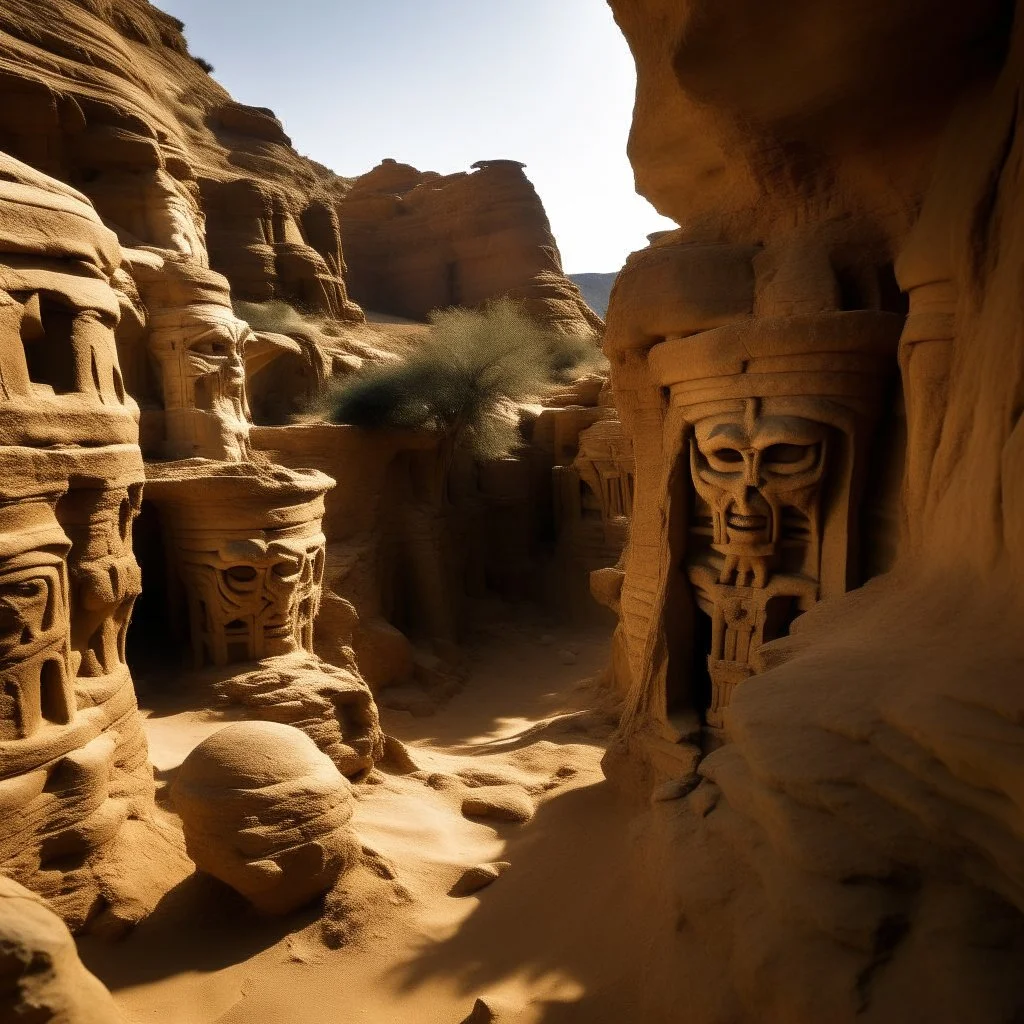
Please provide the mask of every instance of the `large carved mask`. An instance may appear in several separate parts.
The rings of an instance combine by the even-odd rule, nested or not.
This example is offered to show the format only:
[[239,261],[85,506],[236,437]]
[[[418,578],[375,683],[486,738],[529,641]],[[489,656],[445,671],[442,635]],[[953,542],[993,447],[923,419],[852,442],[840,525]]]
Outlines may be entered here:
[[276,539],[268,542],[248,541],[225,544],[211,559],[209,564],[193,564],[192,570],[206,595],[208,611],[226,632],[229,640],[244,643],[248,657],[259,657],[285,653],[311,643],[312,622],[318,603],[324,568],[323,535],[311,537]]
[[786,531],[802,534],[814,528],[827,457],[828,427],[813,420],[793,415],[762,415],[758,399],[747,399],[742,413],[723,413],[704,418],[696,422],[690,442],[691,472],[695,490],[711,511],[715,549],[725,556],[721,582],[742,582],[750,576],[755,585],[763,586]]
[[201,317],[191,313],[185,328],[185,347],[183,373],[191,385],[191,397],[195,408],[211,412],[219,401],[227,401],[231,403],[237,416],[244,417],[246,409],[245,386],[245,366],[243,356],[243,347],[251,332],[247,324],[232,317]]
[[[45,722],[68,723],[75,709],[71,678],[67,573],[64,559],[70,545],[45,503],[28,503],[0,509],[0,739],[27,738]],[[6,529],[6,519],[11,519],[11,530]]]

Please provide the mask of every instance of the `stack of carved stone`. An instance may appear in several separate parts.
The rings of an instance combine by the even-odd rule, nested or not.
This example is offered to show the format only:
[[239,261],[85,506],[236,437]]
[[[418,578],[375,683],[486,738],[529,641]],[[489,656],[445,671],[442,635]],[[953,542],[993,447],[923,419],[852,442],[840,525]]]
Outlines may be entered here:
[[[319,472],[284,469],[252,451],[244,348],[259,348],[261,368],[295,346],[286,338],[257,345],[247,324],[232,313],[229,277],[236,276],[245,298],[301,301],[337,320],[363,320],[345,294],[337,219],[320,173],[292,151],[272,115],[234,105],[188,55],[177,23],[150,6],[91,8],[44,0],[38,5],[8,5],[0,35],[1,130],[4,147],[39,168],[0,156],[0,679],[0,862],[4,871],[47,898],[74,929],[91,922],[108,928],[141,916],[186,869],[179,843],[152,824],[153,781],[126,656],[126,632],[141,580],[131,540],[144,489],[162,530],[166,593],[147,596],[168,601],[160,631],[178,630],[194,661],[237,673],[222,681],[225,694],[257,716],[302,728],[345,775],[363,775],[381,757],[383,741],[372,696],[351,661],[327,666],[311,652],[324,565],[323,495],[334,482]],[[130,851],[144,837],[150,865],[161,849],[178,863],[148,880]],[[228,278],[209,268],[207,217],[216,239],[216,258]],[[262,190],[246,186],[248,173],[267,180]]]
[[[350,660],[342,666],[325,665],[313,655],[313,627],[320,604],[325,564],[324,495],[336,481],[317,470],[277,467],[252,449],[243,349],[253,335],[248,325],[232,313],[226,280],[185,255],[151,250],[129,252],[130,265],[149,314],[141,335],[156,367],[162,402],[148,436],[161,460],[148,461],[146,496],[159,510],[167,563],[167,622],[172,633],[188,639],[194,668],[260,663],[257,687],[229,679],[221,682],[221,694],[248,706],[253,714],[304,726],[337,759],[339,768],[354,774],[367,770],[381,753],[382,741],[371,696]],[[355,700],[361,710],[356,719],[339,712]],[[270,683],[279,659],[286,658],[275,684]],[[296,690],[306,691],[302,702],[292,699]]]
[[144,473],[137,438],[137,406],[123,388],[114,337],[120,307],[110,281],[120,259],[117,242],[81,195],[8,157],[0,156],[0,591],[0,859],[7,873],[49,897],[68,921],[79,927],[115,898],[116,879],[105,878],[103,854],[116,843],[127,819],[145,817],[152,806],[152,778],[125,652],[126,630],[142,582],[132,550],[132,523],[139,509]]

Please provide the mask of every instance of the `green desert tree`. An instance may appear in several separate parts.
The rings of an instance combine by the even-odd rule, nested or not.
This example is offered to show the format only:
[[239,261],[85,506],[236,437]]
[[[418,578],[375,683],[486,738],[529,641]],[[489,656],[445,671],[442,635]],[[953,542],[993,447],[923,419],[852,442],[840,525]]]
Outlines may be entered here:
[[423,341],[400,362],[367,367],[335,385],[327,397],[327,419],[372,429],[433,429],[440,435],[440,471],[446,477],[456,448],[466,446],[479,458],[499,458],[509,455],[519,443],[518,405],[540,396],[554,385],[572,379],[601,361],[596,340],[568,338],[540,327],[513,299],[501,298],[478,310],[457,307],[433,312],[430,317],[430,329]]

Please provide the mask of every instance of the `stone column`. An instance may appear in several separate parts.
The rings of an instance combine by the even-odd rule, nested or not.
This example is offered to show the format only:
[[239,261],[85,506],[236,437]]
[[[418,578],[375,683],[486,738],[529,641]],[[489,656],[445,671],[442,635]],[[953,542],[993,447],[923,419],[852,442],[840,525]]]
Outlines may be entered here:
[[143,473],[138,442],[138,408],[124,390],[113,337],[120,306],[110,283],[121,256],[118,244],[82,195],[0,154],[0,388],[0,807],[0,864],[4,872],[47,898],[74,929],[85,925],[100,904],[100,891],[111,906],[124,879],[103,880],[105,851],[121,837],[128,818],[146,819],[152,807],[153,782],[130,673],[124,661],[124,634],[141,581],[131,547],[131,524],[140,502]]
[[211,463],[205,460],[150,464],[146,496],[158,505],[169,536],[171,568],[186,599],[193,658],[196,667],[252,661],[301,650],[313,652],[313,627],[322,593],[326,539],[322,531],[323,495],[335,482],[319,471]]

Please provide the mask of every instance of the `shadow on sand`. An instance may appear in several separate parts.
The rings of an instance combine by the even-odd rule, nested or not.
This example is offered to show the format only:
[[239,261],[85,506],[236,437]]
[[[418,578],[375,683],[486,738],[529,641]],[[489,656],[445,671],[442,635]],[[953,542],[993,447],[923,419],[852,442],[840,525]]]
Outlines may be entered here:
[[189,972],[214,972],[243,962],[317,920],[323,913],[322,900],[283,918],[268,918],[257,915],[240,895],[210,876],[196,871],[166,893],[152,913],[130,933],[130,952],[123,944],[86,936],[78,940],[80,956],[85,965],[113,991]]
[[499,830],[507,844],[502,857],[512,865],[502,877],[482,893],[477,907],[455,934],[445,941],[422,945],[408,961],[394,969],[392,979],[399,991],[410,992],[432,979],[443,978],[467,996],[467,1004],[513,980],[553,994],[529,1004],[533,1019],[548,1024],[620,1024],[636,1020],[631,997],[642,984],[643,951],[638,949],[632,924],[637,908],[631,901],[629,819],[636,812],[604,782],[568,791],[545,802],[526,827],[505,826]]

